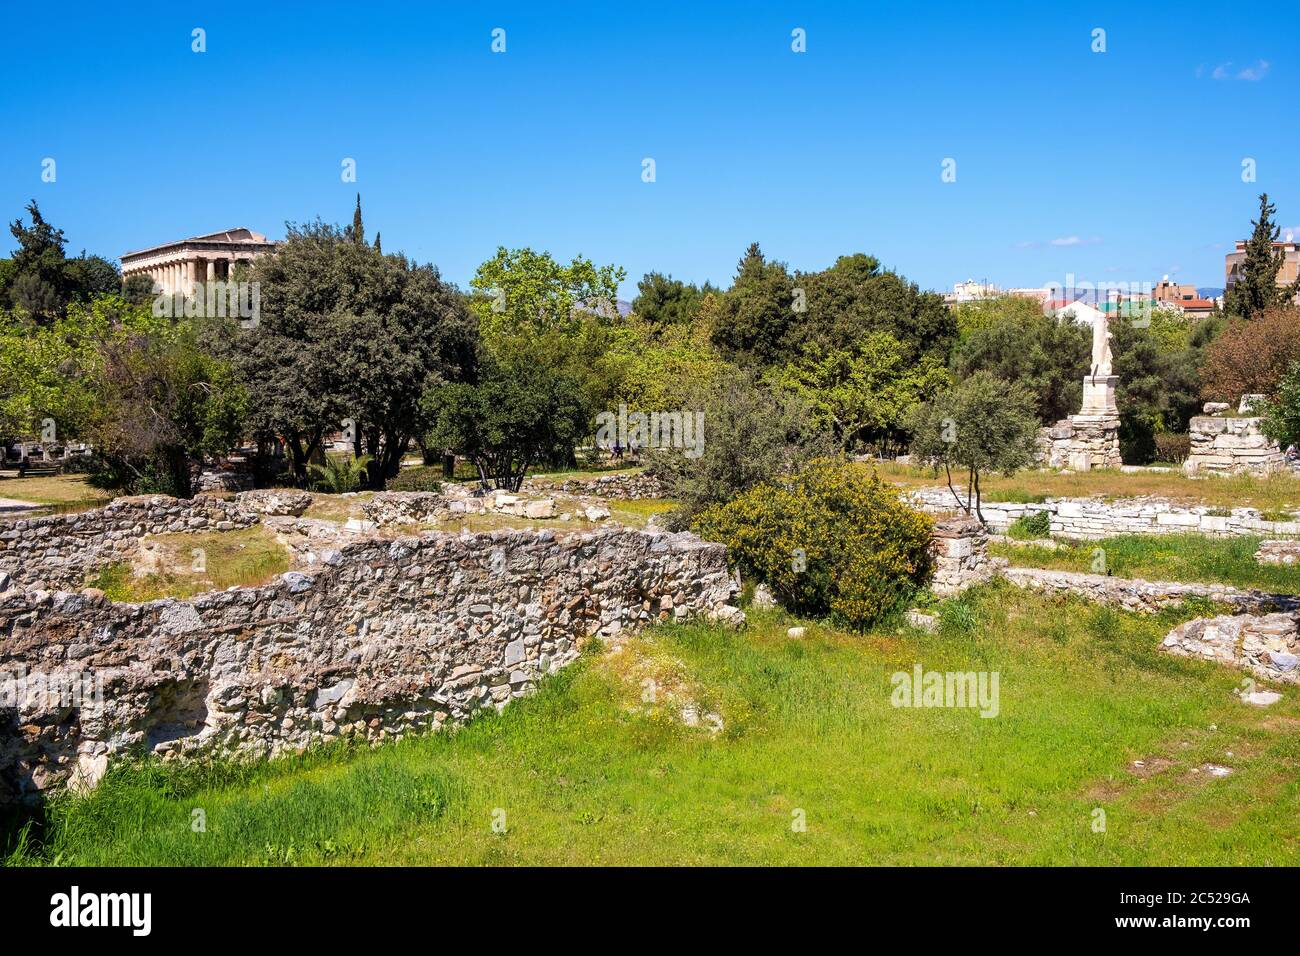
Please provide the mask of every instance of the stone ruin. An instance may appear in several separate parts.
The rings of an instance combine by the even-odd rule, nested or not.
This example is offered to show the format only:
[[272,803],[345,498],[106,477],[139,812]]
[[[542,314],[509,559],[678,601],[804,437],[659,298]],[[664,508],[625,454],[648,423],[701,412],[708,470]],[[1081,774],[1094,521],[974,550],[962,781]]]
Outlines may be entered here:
[[955,517],[935,521],[931,547],[934,558],[934,575],[930,590],[938,597],[950,597],[974,585],[992,579],[1006,563],[1005,559],[990,558],[988,554],[988,534],[980,521],[972,517]]
[[[1207,414],[1194,417],[1189,422],[1190,453],[1183,466],[1185,474],[1248,474],[1263,476],[1284,470],[1288,465],[1280,447],[1261,432],[1262,418],[1246,416],[1226,417],[1229,407],[1224,403],[1208,403],[1203,407]],[[1243,402],[1243,408],[1249,407],[1249,403]]]
[[[700,618],[741,625],[724,548],[689,535],[612,528],[560,536],[549,530],[458,534],[432,531],[394,539],[353,535],[338,548],[321,522],[301,517],[299,493],[257,493],[230,500],[121,499],[106,508],[71,516],[0,523],[6,572],[0,572],[0,798],[24,799],[61,784],[93,786],[115,755],[144,751],[171,758],[203,753],[262,758],[342,737],[372,741],[459,723],[483,706],[499,707],[533,688],[540,678],[572,661],[591,638],[611,639],[652,622]],[[120,559],[143,534],[247,528],[261,520],[281,534],[301,534],[314,561],[267,584],[137,604],[109,602],[100,592],[75,590],[96,565]]]

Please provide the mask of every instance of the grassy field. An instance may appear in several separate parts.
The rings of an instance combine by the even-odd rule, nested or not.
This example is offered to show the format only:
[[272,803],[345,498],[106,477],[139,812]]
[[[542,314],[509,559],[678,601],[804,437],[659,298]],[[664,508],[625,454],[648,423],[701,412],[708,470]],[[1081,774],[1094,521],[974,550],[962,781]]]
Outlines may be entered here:
[[[335,745],[263,766],[119,765],[90,797],[57,799],[29,830],[9,832],[10,864],[996,864],[1300,864],[1300,696],[1293,688],[1271,709],[1254,709],[1234,697],[1239,672],[1157,653],[1158,641],[1191,610],[1146,618],[1070,601],[1055,601],[1002,586],[941,606],[941,633],[897,632],[852,636],[812,624],[802,641],[786,637],[787,620],[774,613],[752,613],[750,628],[737,634],[706,626],[656,628],[616,655],[595,651],[501,714],[489,712],[455,733],[416,737],[370,749]],[[921,662],[927,670],[998,671],[999,714],[987,719],[970,709],[892,707],[890,676]],[[684,726],[676,710],[683,701],[723,716],[722,732]],[[655,704],[643,703],[644,675],[660,681]],[[1209,762],[1233,769],[1219,778],[1201,768]]]
[[1261,538],[1250,536],[1222,539],[1193,534],[1180,535],[1127,535],[1091,542],[1061,544],[1054,550],[1038,546],[991,542],[990,554],[1008,558],[1013,565],[1084,572],[1092,572],[1097,550],[1103,550],[1106,569],[1114,576],[1178,582],[1224,583],[1244,588],[1256,588],[1274,593],[1300,594],[1300,569],[1277,566],[1261,566],[1254,561],[1254,554]]
[[52,476],[24,478],[0,478],[0,498],[8,498],[51,506],[51,511],[74,511],[98,506],[112,499],[114,493],[90,486],[84,476],[76,475]]
[[[1289,512],[1300,509],[1300,476],[1281,474],[1260,478],[1245,475],[1191,479],[1178,472],[1148,472],[1126,473],[1116,470],[1099,469],[1067,474],[1050,471],[1022,471],[1009,478],[998,475],[981,475],[981,487],[984,501],[1042,502],[1049,497],[1098,497],[1112,499],[1149,495],[1163,497],[1182,504],[1228,507],[1251,507],[1270,512]],[[946,480],[942,471],[887,462],[863,464],[863,468],[876,468],[882,478],[906,487],[943,487]],[[954,487],[964,495],[966,475],[963,471],[959,476],[954,472]]]
[[158,549],[161,571],[140,576],[134,574],[131,565],[121,561],[104,567],[88,581],[88,586],[99,588],[113,601],[140,602],[166,597],[187,598],[199,593],[235,586],[256,586],[289,569],[289,552],[264,528],[257,526],[240,531],[158,535],[146,539]]

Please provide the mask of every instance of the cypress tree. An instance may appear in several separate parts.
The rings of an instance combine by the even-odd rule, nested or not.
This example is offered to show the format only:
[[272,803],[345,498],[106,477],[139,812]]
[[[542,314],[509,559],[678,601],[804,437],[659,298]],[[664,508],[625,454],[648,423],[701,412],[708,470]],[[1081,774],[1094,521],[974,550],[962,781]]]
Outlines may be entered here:
[[374,246],[377,253],[382,253],[381,236],[380,232],[377,231]]
[[1245,258],[1241,266],[1239,280],[1225,293],[1225,311],[1231,315],[1249,320],[1270,307],[1281,304],[1295,291],[1278,287],[1277,276],[1284,263],[1285,253],[1281,250],[1275,250],[1273,244],[1279,236],[1280,228],[1271,221],[1276,209],[1265,193],[1260,196],[1260,211],[1258,220],[1252,220],[1253,232],[1246,245]]
[[364,230],[359,192],[357,195],[352,227],[352,239],[355,244],[364,244]]

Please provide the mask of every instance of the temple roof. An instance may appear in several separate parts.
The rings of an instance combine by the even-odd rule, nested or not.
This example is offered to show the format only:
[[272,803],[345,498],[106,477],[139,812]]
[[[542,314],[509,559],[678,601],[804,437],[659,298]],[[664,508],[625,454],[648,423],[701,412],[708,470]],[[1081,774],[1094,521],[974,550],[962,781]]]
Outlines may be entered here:
[[268,241],[265,235],[253,231],[245,227],[237,227],[231,229],[169,242],[122,254],[122,259],[148,254],[172,247],[188,244],[217,243],[227,244],[274,245],[274,241]]

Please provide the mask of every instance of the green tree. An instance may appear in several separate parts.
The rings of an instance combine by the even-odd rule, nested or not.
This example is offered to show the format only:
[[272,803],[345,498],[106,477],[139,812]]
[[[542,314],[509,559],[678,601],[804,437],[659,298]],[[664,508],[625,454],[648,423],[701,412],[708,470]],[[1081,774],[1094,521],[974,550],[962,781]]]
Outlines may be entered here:
[[5,304],[22,308],[40,322],[47,323],[60,313],[68,298],[63,232],[45,220],[34,199],[25,207],[32,224],[26,227],[20,217],[10,225],[10,231],[18,244],[12,255],[7,287],[0,290],[5,295]]
[[[944,468],[948,486],[959,506],[969,514],[973,511],[982,522],[980,476],[992,472],[1010,475],[1034,461],[1039,424],[1035,414],[1034,396],[1024,384],[1003,381],[984,371],[979,371],[937,396],[933,401],[917,408],[909,427],[914,436],[911,451],[916,459]],[[964,502],[953,487],[952,468],[967,470],[966,498]]]
[[569,452],[587,429],[588,417],[577,381],[533,360],[507,365],[485,355],[477,383],[445,384],[427,391],[423,401],[426,419],[434,423],[426,440],[430,447],[454,449],[474,462],[482,481],[499,489],[518,491],[531,466]]
[[789,356],[787,332],[797,317],[794,311],[794,283],[784,263],[767,261],[757,242],[752,243],[738,264],[737,274],[731,287],[722,298],[712,331],[712,340],[725,356],[737,363],[767,367],[783,361]]
[[87,305],[73,303],[65,316],[46,326],[12,316],[0,323],[0,364],[7,384],[0,393],[0,417],[20,433],[29,433],[48,418],[53,420],[60,440],[87,440],[106,469],[100,482],[133,492],[159,491],[188,497],[191,469],[206,457],[224,454],[239,440],[247,399],[227,365],[205,353],[190,322],[155,318],[147,307],[133,306],[117,297],[102,297]]
[[470,284],[474,292],[471,302],[488,348],[495,351],[509,338],[537,341],[547,332],[575,333],[585,317],[596,316],[606,321],[617,319],[616,301],[619,283],[626,277],[625,269],[613,265],[597,266],[589,259],[577,255],[567,266],[560,264],[547,253],[526,248],[510,250],[500,246],[494,257],[480,265]]
[[813,458],[831,453],[834,445],[831,435],[817,423],[803,399],[763,385],[753,370],[728,367],[710,381],[698,383],[684,403],[686,410],[703,412],[702,453],[693,458],[677,450],[659,450],[651,453],[648,470],[663,482],[669,495],[680,503],[666,518],[666,524],[675,530],[685,529],[703,508],[722,503],[762,482],[792,473]]
[[361,207],[360,196],[358,192],[356,198],[356,204],[350,234],[351,241],[359,245],[364,244],[364,237],[365,235]]
[[1285,261],[1285,252],[1274,247],[1281,229],[1271,220],[1277,209],[1265,193],[1260,195],[1259,219],[1252,220],[1253,232],[1247,243],[1239,278],[1225,293],[1225,312],[1230,316],[1248,320],[1267,309],[1293,301],[1300,288],[1300,278],[1292,287],[1278,286],[1277,277]]
[[705,297],[718,290],[706,282],[702,288],[656,272],[646,273],[638,284],[639,295],[632,302],[632,313],[651,329],[688,325],[693,322]]
[[476,344],[474,323],[460,294],[443,280],[434,266],[415,264],[399,254],[383,255],[369,246],[352,242],[344,231],[318,222],[299,227],[292,224],[276,255],[258,260],[253,275],[260,288],[260,315],[256,328],[241,329],[234,323],[212,324],[214,347],[229,355],[251,397],[250,425],[258,439],[283,439],[297,482],[306,484],[308,461],[319,460],[326,435],[341,430],[346,419],[354,423],[360,451],[374,459],[366,474],[371,487],[381,488],[396,473],[413,437],[428,429],[421,412],[421,398],[433,384],[472,377]]
[[806,400],[820,424],[832,431],[841,451],[848,451],[861,442],[885,451],[904,438],[903,428],[912,409],[950,382],[946,367],[935,357],[927,355],[918,363],[908,358],[908,349],[888,332],[871,332],[848,348],[808,353],[799,361],[785,366],[773,376],[778,386]]
[[1278,384],[1275,396],[1264,405],[1263,411],[1264,417],[1261,427],[1264,434],[1284,448],[1294,445],[1300,445],[1300,360],[1291,365]]
[[938,294],[921,291],[916,284],[882,267],[877,257],[860,253],[839,257],[831,267],[820,272],[796,274],[793,286],[803,290],[806,308],[791,326],[785,345],[785,356],[792,358],[809,350],[850,348],[855,341],[874,332],[887,332],[906,347],[910,359],[917,359],[929,353],[945,361],[956,334],[955,319]]
[[1002,381],[1022,383],[1034,394],[1034,414],[1042,425],[1053,423],[1078,410],[1081,398],[1083,376],[1087,373],[1091,347],[1088,327],[1074,322],[1046,316],[1036,309],[1031,313],[1011,309],[1001,312],[990,322],[976,326],[954,347],[952,363],[954,374],[961,380],[983,371]]

